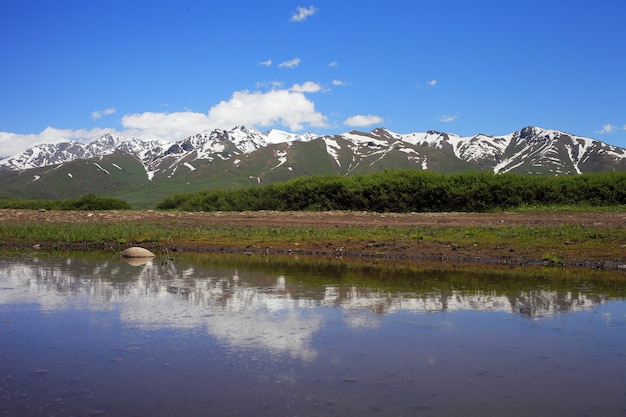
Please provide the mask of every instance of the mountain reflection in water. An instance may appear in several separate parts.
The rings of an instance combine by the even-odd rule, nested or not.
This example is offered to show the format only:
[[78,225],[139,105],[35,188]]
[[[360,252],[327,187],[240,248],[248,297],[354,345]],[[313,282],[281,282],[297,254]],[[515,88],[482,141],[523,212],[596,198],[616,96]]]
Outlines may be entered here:
[[[265,394],[264,404],[283,400],[284,389],[273,391],[266,382],[288,383],[293,387],[294,406],[301,414],[338,415],[434,415],[436,410],[453,415],[456,411],[469,415],[529,415],[538,410],[558,410],[562,403],[554,397],[557,404],[525,406],[510,403],[513,391],[523,403],[534,398],[526,391],[534,379],[526,374],[536,366],[539,373],[548,358],[558,355],[584,367],[574,353],[543,353],[557,333],[536,334],[525,348],[529,335],[515,333],[539,328],[564,329],[563,317],[581,312],[593,314],[597,309],[616,300],[620,303],[602,312],[601,322],[623,334],[626,317],[622,295],[624,284],[602,281],[598,284],[586,279],[527,279],[512,277],[413,272],[401,278],[362,277],[360,272],[347,265],[312,267],[273,265],[254,267],[244,264],[207,263],[183,259],[167,262],[157,260],[134,266],[112,257],[96,259],[74,255],[62,258],[0,257],[0,319],[4,320],[3,335],[16,343],[6,357],[20,357],[21,343],[14,335],[28,329],[10,329],[23,306],[35,307],[46,317],[64,316],[67,312],[112,313],[124,331],[153,337],[142,341],[157,350],[156,334],[169,340],[171,332],[181,335],[201,333],[215,341],[228,356],[228,363],[212,362],[210,352],[201,350],[206,359],[189,364],[181,357],[177,369],[187,369],[187,384],[215,384],[212,374],[219,371],[222,385],[239,374]],[[20,389],[13,387],[14,363],[0,366],[7,377],[0,376],[0,394],[12,399],[8,410],[19,410]],[[616,341],[625,337],[613,332],[607,342],[595,340],[597,346],[610,346],[604,354],[611,358],[609,369],[626,365],[626,352]],[[555,381],[567,390],[581,389],[572,378],[574,365],[560,363],[553,368],[565,373]],[[613,401],[605,415],[617,415],[626,409],[626,392],[616,401],[616,393],[603,388],[604,401]],[[212,399],[214,415],[234,414],[243,410],[226,400]],[[172,412],[165,406],[159,411],[140,403],[131,411],[157,415]],[[276,408],[257,408],[250,392],[249,408],[259,415],[275,415]],[[355,397],[333,397],[357,382],[361,393]],[[499,378],[490,385],[463,387],[477,378]],[[563,345],[576,346],[581,330],[572,330]],[[520,379],[520,387],[508,385],[499,380],[508,373]],[[472,395],[490,398],[476,403],[476,410],[466,406]],[[613,389],[623,381],[626,377],[623,371],[611,379]],[[199,403],[181,413],[191,415],[205,409]],[[406,379],[404,385],[381,389],[401,376]],[[457,396],[458,404],[436,393],[437,389]],[[515,354],[528,350],[527,357],[511,361]],[[498,412],[483,414],[486,402]],[[46,378],[39,367],[34,370],[39,381]],[[411,399],[424,386],[420,401]],[[107,368],[103,367],[100,378],[107,381]],[[127,409],[110,409],[110,413],[127,413]],[[272,364],[256,362],[265,355]],[[573,401],[567,408],[586,407]],[[512,330],[506,323],[512,319],[517,320]],[[108,404],[106,395],[101,393],[101,404]],[[241,364],[235,363],[232,355],[240,355]],[[109,388],[110,397],[122,395]],[[180,371],[176,371],[165,380],[178,377]],[[84,412],[86,405],[79,405],[76,412]],[[76,380],[77,376],[65,376],[65,381]],[[179,395],[192,388],[181,386]],[[33,386],[33,397],[42,388]],[[529,359],[545,362],[530,365]],[[400,398],[386,402],[390,395]],[[188,351],[189,361],[197,360]],[[501,369],[489,369],[497,363]],[[371,399],[374,405],[362,405]]]

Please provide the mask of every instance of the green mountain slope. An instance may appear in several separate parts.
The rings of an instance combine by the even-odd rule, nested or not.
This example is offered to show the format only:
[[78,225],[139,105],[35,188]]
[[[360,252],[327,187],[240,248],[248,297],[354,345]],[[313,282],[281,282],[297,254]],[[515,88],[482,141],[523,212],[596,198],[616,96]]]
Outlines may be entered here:
[[118,152],[97,159],[87,160],[76,160],[64,164],[27,170],[27,171],[3,173],[0,177],[0,198],[33,198],[52,199],[76,197],[88,193],[92,193],[100,195],[111,195],[130,188],[138,188],[149,182],[142,164],[133,156],[126,153]]

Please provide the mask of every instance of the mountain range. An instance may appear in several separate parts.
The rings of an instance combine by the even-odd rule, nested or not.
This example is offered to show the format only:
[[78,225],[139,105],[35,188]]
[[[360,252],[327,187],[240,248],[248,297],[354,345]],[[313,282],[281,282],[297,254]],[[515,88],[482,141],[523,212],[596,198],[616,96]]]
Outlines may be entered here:
[[503,136],[479,134],[469,137],[435,131],[401,134],[382,128],[366,132],[353,131],[334,135],[296,134],[275,130],[263,132],[239,126],[229,130],[204,131],[176,142],[128,138],[108,134],[87,143],[74,140],[52,144],[37,145],[17,155],[0,159],[0,198],[67,198],[89,193],[117,196],[139,206],[148,206],[172,193],[219,187],[237,187],[272,183],[306,175],[332,174],[348,175],[388,169],[409,169],[428,170],[441,173],[454,173],[471,171],[508,172],[536,175],[573,175],[585,173],[626,170],[626,149],[610,145],[594,139],[537,127],[527,127]]

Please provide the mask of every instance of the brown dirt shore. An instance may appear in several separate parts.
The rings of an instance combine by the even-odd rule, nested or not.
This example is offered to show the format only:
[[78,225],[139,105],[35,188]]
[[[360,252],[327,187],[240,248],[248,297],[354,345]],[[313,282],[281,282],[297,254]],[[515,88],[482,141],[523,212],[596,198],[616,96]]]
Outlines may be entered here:
[[[180,227],[195,227],[211,225],[250,226],[300,226],[318,228],[364,227],[391,227],[398,228],[421,227],[445,227],[487,226],[498,227],[519,225],[557,227],[561,225],[579,225],[593,229],[616,229],[623,230],[626,226],[626,213],[451,213],[406,213],[334,212],[277,212],[269,211],[247,212],[222,212],[204,213],[145,211],[107,211],[85,212],[18,210],[0,210],[0,222],[101,222],[105,223],[126,222],[142,222],[160,224],[174,222]],[[335,255],[359,257],[373,257],[412,260],[444,260],[468,262],[527,265],[545,262],[545,253],[562,254],[565,266],[578,266],[596,268],[626,269],[626,242],[608,242],[606,247],[595,245],[591,251],[585,246],[563,241],[559,247],[546,248],[539,244],[522,247],[504,245],[481,247],[475,245],[458,245],[452,242],[417,240],[409,244],[405,241],[306,242],[277,244],[270,248],[246,245],[245,247],[214,245],[203,242],[199,246],[189,242],[177,246],[173,241],[173,249],[182,251],[251,253],[294,253],[318,255]]]

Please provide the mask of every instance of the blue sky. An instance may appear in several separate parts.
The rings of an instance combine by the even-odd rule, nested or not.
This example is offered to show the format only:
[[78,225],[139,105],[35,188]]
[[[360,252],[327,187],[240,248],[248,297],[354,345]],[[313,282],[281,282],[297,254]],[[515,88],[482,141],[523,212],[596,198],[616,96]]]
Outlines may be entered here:
[[338,133],[384,127],[399,133],[439,130],[468,136],[480,133],[503,135],[530,125],[559,130],[626,147],[626,2],[611,0],[441,1],[395,0],[226,1],[0,0],[0,155],[14,154],[35,143],[75,139],[88,140],[108,132],[137,137],[154,137],[177,140],[202,130],[243,125],[260,130],[278,129],[297,132]]

